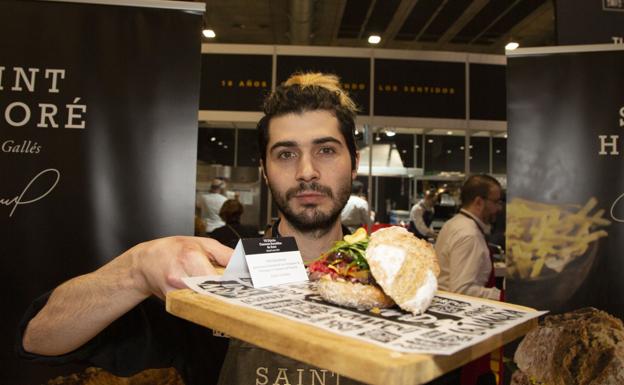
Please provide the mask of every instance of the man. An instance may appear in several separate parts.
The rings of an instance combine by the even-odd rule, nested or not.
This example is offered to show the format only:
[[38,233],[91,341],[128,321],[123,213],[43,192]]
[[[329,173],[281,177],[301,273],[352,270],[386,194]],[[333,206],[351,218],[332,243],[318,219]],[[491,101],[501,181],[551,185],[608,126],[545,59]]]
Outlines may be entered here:
[[471,175],[465,182],[461,190],[461,211],[444,224],[437,238],[435,245],[435,250],[439,259],[441,271],[438,280],[438,284],[441,289],[473,296],[499,300],[501,292],[494,286],[493,267],[485,235],[489,233],[491,224],[495,221],[497,213],[502,209],[501,192],[500,183],[494,178],[488,175]]
[[221,208],[226,200],[225,193],[226,183],[221,179],[216,178],[211,181],[210,189],[207,194],[201,194],[198,198],[198,204],[201,210],[201,216],[205,223],[205,231],[209,233],[220,227],[226,225],[219,215]]
[[341,220],[342,224],[348,227],[351,232],[353,232],[358,228],[364,225],[368,225],[370,221],[368,202],[362,197],[364,185],[360,181],[354,180],[352,184],[351,194],[346,204],[341,213]]
[[424,194],[422,199],[417,202],[410,210],[410,223],[409,228],[418,238],[425,239],[436,237],[436,234],[432,226],[432,224],[434,213],[434,204],[437,197],[436,192],[427,189]]
[[[270,367],[290,377],[290,383],[296,383],[298,374],[310,375],[306,365],[234,340],[231,344],[222,371],[223,355],[228,344],[225,339],[213,336],[211,331],[167,314],[160,301],[153,301],[153,295],[162,299],[168,291],[184,287],[181,277],[215,273],[211,262],[225,267],[233,250],[211,239],[188,237],[171,237],[139,244],[92,273],[77,277],[61,285],[50,294],[37,300],[27,312],[22,327],[22,346],[17,347],[21,356],[32,361],[59,364],[78,361],[101,367],[119,375],[128,375],[147,368],[173,366],[178,370],[187,385],[215,384],[220,374],[219,384],[262,383],[267,373],[260,370]],[[265,115],[258,124],[259,143],[262,171],[280,212],[280,219],[269,232],[272,236],[295,236],[304,261],[309,261],[316,258],[345,234],[339,220],[340,213],[348,198],[352,180],[356,174],[358,159],[353,132],[356,109],[354,103],[340,88],[337,77],[318,74],[294,75],[271,94],[265,103]],[[354,383],[333,373],[327,373],[337,383],[345,384]],[[291,368],[287,375],[283,368]]]

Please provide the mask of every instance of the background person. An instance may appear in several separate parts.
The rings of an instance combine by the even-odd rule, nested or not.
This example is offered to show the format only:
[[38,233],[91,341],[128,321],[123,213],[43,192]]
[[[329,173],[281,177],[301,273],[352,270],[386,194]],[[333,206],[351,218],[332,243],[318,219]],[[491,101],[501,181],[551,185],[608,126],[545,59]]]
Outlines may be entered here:
[[366,226],[370,223],[368,203],[363,194],[364,187],[363,183],[357,180],[354,180],[351,188],[351,194],[346,204],[341,213],[341,218],[342,224],[348,227],[351,232],[353,232],[358,228],[362,226]]
[[226,181],[216,178],[211,181],[209,192],[205,194],[201,194],[198,198],[198,205],[201,211],[201,216],[205,223],[205,231],[209,233],[217,228],[226,225],[219,215],[219,213],[223,204],[227,199],[225,195],[226,193]]
[[[502,210],[502,191],[500,183],[494,178],[485,174],[471,175],[462,186],[460,195],[461,207],[460,212],[444,224],[436,240],[435,247],[441,271],[438,280],[438,287],[443,290],[496,300],[501,300],[501,291],[495,287],[495,280],[493,263],[490,250],[486,240],[486,235],[490,233],[491,224],[495,222],[497,215]],[[460,385],[496,385],[496,379],[490,368],[490,355],[486,354],[461,368]]]
[[461,208],[458,214],[445,223],[438,235],[435,245],[435,249],[439,260],[441,271],[438,280],[440,289],[468,295],[496,300],[500,299],[500,290],[494,286],[493,267],[489,249],[486,240],[486,234],[489,234],[491,226],[502,207],[500,182],[487,174],[471,175],[463,185],[461,191]]
[[409,230],[419,238],[423,239],[434,238],[436,233],[432,226],[435,210],[434,206],[437,199],[436,191],[428,190],[423,193],[423,198],[413,205],[410,211],[410,217]]
[[243,225],[239,222],[244,210],[243,205],[236,199],[229,199],[224,202],[219,213],[220,217],[225,223],[225,225],[216,229],[211,233],[208,234],[208,236],[231,248],[235,248],[240,238],[254,238],[259,236],[258,229],[248,225]]

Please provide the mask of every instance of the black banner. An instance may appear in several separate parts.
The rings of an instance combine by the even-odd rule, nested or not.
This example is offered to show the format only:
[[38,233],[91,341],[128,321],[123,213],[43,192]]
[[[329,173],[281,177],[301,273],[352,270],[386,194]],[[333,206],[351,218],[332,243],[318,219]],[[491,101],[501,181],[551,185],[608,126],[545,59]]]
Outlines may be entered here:
[[207,54],[202,54],[202,61],[201,90],[200,97],[200,110],[256,111],[261,111],[263,99],[271,90],[272,68],[272,56],[268,55]]
[[470,119],[506,121],[506,66],[502,65],[479,64],[471,63],[469,68],[470,88]]
[[1,293],[0,384],[38,384],[68,368],[54,369],[18,362],[13,355],[17,323],[29,303],[37,296],[71,277],[93,270],[136,243],[161,236],[193,233],[193,222],[200,59],[201,13],[138,7],[19,0],[0,2],[0,226],[0,277],[5,289]]
[[591,0],[577,1],[561,0],[555,2],[557,35],[559,45],[598,44],[616,43],[620,44],[624,43],[624,1],[618,0]]
[[308,56],[293,56],[281,55],[277,57],[277,84],[280,84],[284,81],[292,74],[296,72],[318,72],[331,73],[339,76],[342,84],[342,88],[346,90],[356,103],[359,109],[358,114],[365,115],[369,114],[370,98],[370,58],[332,57]]
[[548,310],[558,313],[586,306],[594,306],[624,319],[624,259],[621,254],[624,247],[624,162],[624,139],[621,135],[624,127],[624,50],[617,50],[612,51],[544,54],[508,58],[508,154],[507,258],[508,264],[507,299],[511,302]]
[[446,118],[465,118],[465,63],[380,59],[375,59],[374,114],[388,116]]

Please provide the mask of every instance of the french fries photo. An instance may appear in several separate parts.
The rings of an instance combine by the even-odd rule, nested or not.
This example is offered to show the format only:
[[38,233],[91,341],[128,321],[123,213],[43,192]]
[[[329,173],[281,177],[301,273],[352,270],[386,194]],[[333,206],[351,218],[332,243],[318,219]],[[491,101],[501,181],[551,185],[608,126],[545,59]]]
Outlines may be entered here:
[[522,279],[536,278],[543,274],[545,267],[559,274],[569,263],[585,254],[591,243],[608,235],[607,231],[598,228],[609,225],[610,221],[603,218],[604,210],[600,209],[592,212],[597,204],[597,200],[592,196],[585,205],[557,205],[540,203],[520,198],[515,198],[507,205],[507,227],[506,231],[508,276]]

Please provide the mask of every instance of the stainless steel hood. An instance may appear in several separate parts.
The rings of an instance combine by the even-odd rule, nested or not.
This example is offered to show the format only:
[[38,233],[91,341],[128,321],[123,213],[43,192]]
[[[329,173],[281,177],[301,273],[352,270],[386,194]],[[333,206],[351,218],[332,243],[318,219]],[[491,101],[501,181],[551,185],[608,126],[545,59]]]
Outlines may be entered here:
[[367,146],[360,149],[360,161],[358,169],[358,175],[369,175],[369,170],[373,176],[415,177],[423,175],[423,168],[410,168],[404,167],[399,153],[395,146],[388,144],[374,144],[372,147],[372,167],[369,168],[369,162],[371,150],[371,146]]

